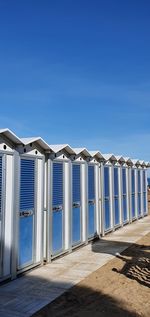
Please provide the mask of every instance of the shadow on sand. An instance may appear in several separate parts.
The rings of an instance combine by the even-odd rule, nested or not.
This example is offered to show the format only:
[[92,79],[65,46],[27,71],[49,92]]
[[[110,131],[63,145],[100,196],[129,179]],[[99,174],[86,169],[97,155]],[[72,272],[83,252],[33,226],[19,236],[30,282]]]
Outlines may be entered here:
[[150,288],[150,247],[147,247],[143,245],[134,245],[134,247],[132,246],[126,250],[120,255],[116,256],[126,263],[124,264],[123,268],[120,271],[113,267],[113,271],[124,275],[129,278],[133,280],[135,280],[142,285],[143,285]]
[[[113,268],[113,271],[117,273],[123,274],[127,277],[131,279],[135,280],[140,283],[140,284],[150,288],[150,246],[148,246],[137,244],[125,243],[117,241],[111,241],[103,239],[102,238],[101,243],[97,242],[92,244],[92,251],[98,253],[107,253],[115,256],[120,259],[125,263],[122,269],[120,270]],[[121,250],[118,252],[119,248]]]

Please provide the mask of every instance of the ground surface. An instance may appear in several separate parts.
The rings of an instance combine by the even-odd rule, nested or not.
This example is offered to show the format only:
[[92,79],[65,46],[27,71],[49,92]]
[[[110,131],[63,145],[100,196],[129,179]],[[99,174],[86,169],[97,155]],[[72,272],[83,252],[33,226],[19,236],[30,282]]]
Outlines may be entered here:
[[147,234],[135,244],[131,246],[115,258],[93,273],[52,302],[43,309],[34,315],[34,317],[44,317],[48,316],[52,317],[63,316],[77,316],[110,317],[118,316],[125,317],[123,316],[130,317],[139,316],[150,317],[150,251],[149,247],[150,243],[150,234]]
[[[79,249],[64,256],[56,259],[51,263],[34,269],[28,272],[23,276],[13,281],[0,286],[0,317],[30,317],[37,312],[53,302],[52,306],[48,306],[48,312],[44,309],[41,314],[35,315],[38,316],[83,316],[112,316],[137,316],[130,313],[134,310],[139,313],[143,312],[145,317],[149,308],[148,304],[150,301],[147,291],[148,287],[149,269],[149,259],[148,246],[150,238],[144,238],[149,240],[141,242],[146,245],[135,252],[131,249],[130,254],[126,254],[129,258],[123,257],[116,259],[116,253],[121,253],[141,239],[150,233],[150,216],[141,219],[112,232],[100,239],[95,240]],[[112,264],[104,265],[110,262],[114,258],[116,262]],[[135,281],[130,279],[131,274]],[[135,287],[133,281],[137,283]],[[61,299],[60,296],[65,293]],[[130,256],[133,257],[132,262]],[[58,301],[54,302],[59,297]],[[132,269],[129,268],[131,264]],[[145,288],[138,288],[142,286]]]

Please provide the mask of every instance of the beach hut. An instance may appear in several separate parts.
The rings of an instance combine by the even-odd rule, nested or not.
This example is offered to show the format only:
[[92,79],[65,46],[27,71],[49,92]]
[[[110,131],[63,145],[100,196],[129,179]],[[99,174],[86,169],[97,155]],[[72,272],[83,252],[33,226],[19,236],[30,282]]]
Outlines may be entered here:
[[[82,243],[87,242],[89,237],[91,237],[91,230],[95,231],[95,212],[94,210],[95,202],[92,201],[91,204],[91,210],[93,207],[93,214],[89,207],[90,202],[88,189],[89,174],[88,163],[90,161],[91,155],[89,151],[85,148],[73,148],[76,154],[72,163],[72,245],[73,247]],[[94,186],[94,181],[95,175],[92,169],[91,183],[92,182],[91,186]],[[76,204],[75,200],[78,199],[78,209],[75,208],[74,203]],[[79,170],[80,172],[80,192],[79,189]],[[77,222],[76,217],[79,217]],[[76,197],[77,192],[78,193],[78,197]],[[78,178],[78,183],[76,182]],[[78,231],[78,235],[76,234]],[[95,191],[94,194],[95,196]]]
[[130,203],[130,220],[131,222],[137,219],[137,166],[134,164],[138,161],[136,160],[129,159],[130,161],[128,165],[129,165],[129,185]]
[[113,186],[114,206],[114,228],[117,228],[123,225],[124,214],[123,210],[125,209],[126,212],[127,208],[127,189],[126,172],[125,159],[121,156],[116,156],[117,161],[114,165],[113,180]]
[[18,157],[16,159],[15,173],[16,183],[15,196],[16,200],[15,205],[14,228],[14,248],[12,255],[12,271],[13,277],[29,269],[42,263],[43,259],[43,223],[44,201],[44,171],[45,151],[50,149],[47,143],[41,137],[34,137],[30,138],[21,138],[22,144],[17,146]]
[[137,218],[141,218],[143,216],[142,205],[142,168],[139,160],[137,159],[133,159],[135,160],[132,160],[134,165],[136,168],[135,172],[136,174],[136,184],[137,184],[136,188],[137,192]]
[[88,216],[88,239],[92,238],[96,235],[100,236],[102,232],[101,227],[102,229],[102,183],[101,166],[103,165],[104,159],[103,155],[98,151],[89,151],[91,158],[88,164]]
[[0,129],[0,282],[11,277],[11,265],[13,246],[13,229],[14,213],[15,199],[14,194],[15,180],[14,173],[15,163],[14,165],[15,159],[16,154],[15,147],[22,142],[13,132],[8,129]]
[[71,218],[71,163],[70,155],[76,155],[72,148],[67,144],[61,145],[50,145],[52,152],[48,155],[47,162],[47,225],[47,230],[46,228],[47,235],[46,260],[49,261],[57,256],[65,253],[71,249],[70,243],[71,237],[71,230],[70,226]]
[[[144,210],[144,215],[147,215],[148,213],[148,195],[149,181],[148,183],[149,178],[148,175],[147,170],[150,166],[150,162],[145,162],[145,178],[146,182],[144,186],[144,192],[143,190],[144,194],[144,207],[145,205]],[[144,178],[144,175],[143,176]]]
[[142,195],[142,215],[145,216],[146,216],[148,212],[147,199],[147,172],[146,165],[145,161],[140,160],[141,172],[142,176],[141,174],[142,179],[141,179]]
[[113,166],[117,161],[116,157],[112,154],[102,154],[104,158],[103,175],[102,180],[103,178],[103,197],[104,195],[103,202],[103,224],[102,235],[113,230],[114,230],[114,216],[113,214],[114,210],[114,206],[113,187]]
[[111,154],[102,154],[98,151],[89,151],[85,148],[71,148],[68,144],[58,145],[48,145],[41,137],[19,138],[9,129],[0,129],[0,136],[0,282],[10,278],[14,278],[21,273],[43,263],[43,259],[49,262],[57,256],[71,251],[75,248],[91,240],[134,220],[147,215],[148,211],[147,194],[147,168],[150,167],[150,163]]
[[[130,199],[131,185],[130,187],[131,179],[131,172],[133,164],[132,160],[128,157],[124,157],[124,163],[122,166],[121,180],[122,188],[122,224],[124,225],[132,221],[132,214],[130,205],[131,205]],[[133,207],[133,216],[135,212],[135,204]]]

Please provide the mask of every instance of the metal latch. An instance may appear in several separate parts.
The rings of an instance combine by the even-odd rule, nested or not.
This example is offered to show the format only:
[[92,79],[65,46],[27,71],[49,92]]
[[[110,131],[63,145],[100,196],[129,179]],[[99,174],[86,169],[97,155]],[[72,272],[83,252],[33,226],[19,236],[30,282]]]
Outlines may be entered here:
[[54,208],[53,206],[53,211],[58,212],[62,210],[64,208],[61,206],[55,206]]
[[20,217],[28,217],[32,215],[33,215],[33,210],[28,210],[20,212]]
[[118,199],[118,195],[114,195],[114,198],[117,199]]
[[80,207],[80,203],[73,203],[73,207],[75,208],[79,208]]
[[94,203],[94,200],[90,200],[87,202],[91,205],[94,205],[95,201]]

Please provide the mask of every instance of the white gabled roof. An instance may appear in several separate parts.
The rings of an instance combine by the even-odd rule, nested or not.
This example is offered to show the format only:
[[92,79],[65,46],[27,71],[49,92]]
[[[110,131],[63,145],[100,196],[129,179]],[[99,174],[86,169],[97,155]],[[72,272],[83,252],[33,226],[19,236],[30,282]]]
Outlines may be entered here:
[[111,160],[109,161],[117,161],[117,160],[115,155],[111,153],[112,154],[102,154],[105,160],[107,161]]
[[141,160],[139,160],[141,166],[146,166],[146,165],[145,161]]
[[76,155],[82,154],[87,157],[91,157],[91,155],[89,151],[85,148],[73,148],[74,151]]
[[129,157],[124,157],[125,162],[128,164],[128,163],[131,164],[129,163],[133,164],[133,160]]
[[140,166],[145,166],[145,162],[141,160],[139,160]]
[[114,154],[102,154],[101,152],[97,151],[89,151],[85,148],[73,148],[71,147],[67,144],[62,144],[50,145],[44,141],[41,137],[40,137],[18,138],[12,131],[7,128],[3,128],[5,129],[0,129],[0,134],[4,135],[7,138],[12,142],[17,145],[27,145],[31,143],[37,142],[41,147],[43,149],[46,151],[57,153],[63,150],[64,150],[70,155],[79,155],[83,154],[86,157],[96,157],[99,159],[107,161],[115,161],[126,162],[127,164],[131,164],[143,166],[150,167],[150,162],[146,162],[142,160],[134,159],[129,158],[131,157],[124,157],[120,155],[115,156]]
[[140,161],[137,159],[132,159],[133,164],[136,165],[140,165]]
[[119,155],[115,156],[118,162],[124,162],[125,164],[125,158],[123,156]]
[[73,151],[73,147],[72,149],[68,144],[57,144],[55,145],[50,145],[50,146],[53,151],[53,152],[57,153],[63,150],[65,150],[71,155],[75,154],[74,149]]
[[7,128],[3,129],[0,129],[0,134],[2,134],[12,141],[13,143],[17,144],[21,144],[22,143],[21,139],[16,136],[12,131]]
[[150,162],[148,161],[145,162],[146,167],[150,167]]
[[27,145],[31,143],[37,142],[41,147],[42,148],[45,150],[49,150],[53,151],[52,150],[48,144],[40,137],[29,137],[27,138],[21,138],[22,143],[25,145]]
[[139,162],[142,166],[144,163],[144,161],[143,160],[139,160]]
[[89,152],[92,158],[93,157],[97,157],[99,159],[103,159],[104,161],[104,158],[102,154],[98,151],[89,151]]

